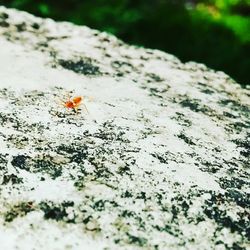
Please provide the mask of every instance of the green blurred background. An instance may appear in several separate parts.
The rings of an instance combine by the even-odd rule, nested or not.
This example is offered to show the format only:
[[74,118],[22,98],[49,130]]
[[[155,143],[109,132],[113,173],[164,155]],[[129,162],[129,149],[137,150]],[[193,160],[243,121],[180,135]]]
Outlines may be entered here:
[[0,0],[0,4],[9,7],[21,9],[42,17],[50,17],[57,20],[67,20],[77,24],[83,24],[93,28],[109,32],[131,44],[159,49],[175,55],[185,62],[191,60],[204,63],[211,68],[224,71],[244,86],[250,83],[250,0],[174,0],[61,0]]

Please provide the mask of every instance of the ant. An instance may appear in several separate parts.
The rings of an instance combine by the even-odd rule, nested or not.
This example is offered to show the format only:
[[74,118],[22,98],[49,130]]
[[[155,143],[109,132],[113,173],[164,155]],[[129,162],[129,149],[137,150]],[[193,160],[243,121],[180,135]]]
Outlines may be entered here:
[[81,104],[83,104],[84,107],[88,114],[89,114],[89,112],[84,102],[83,103],[84,97],[82,96],[78,96],[71,98],[68,94],[68,100],[65,102],[61,100],[60,101],[63,105],[65,107],[69,109],[72,109],[76,114],[78,110],[78,109]]

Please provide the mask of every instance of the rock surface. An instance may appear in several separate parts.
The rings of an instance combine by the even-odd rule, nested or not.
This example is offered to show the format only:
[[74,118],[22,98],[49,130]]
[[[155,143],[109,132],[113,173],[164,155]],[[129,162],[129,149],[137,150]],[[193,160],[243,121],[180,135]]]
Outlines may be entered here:
[[[250,149],[249,136],[250,132],[249,107],[250,91],[242,88],[222,72],[216,72],[201,64],[191,62],[183,64],[173,56],[159,51],[129,46],[111,35],[64,22],[57,23],[49,19],[40,19],[26,13],[0,7],[0,193],[0,249],[193,249],[247,249],[249,245],[249,191],[249,159]],[[84,102],[89,112],[83,106],[76,112],[65,108],[60,102],[67,100],[68,96],[85,96]]]

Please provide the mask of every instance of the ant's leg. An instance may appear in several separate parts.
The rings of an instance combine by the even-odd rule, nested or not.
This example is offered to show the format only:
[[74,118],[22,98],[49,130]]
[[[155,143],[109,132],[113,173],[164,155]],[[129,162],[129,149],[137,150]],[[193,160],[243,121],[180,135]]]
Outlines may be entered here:
[[74,107],[73,110],[76,115],[78,112],[78,107]]
[[66,95],[69,101],[71,98],[69,91],[68,92],[67,90]]
[[65,107],[65,102],[63,100],[59,99],[57,99],[56,102],[60,105],[61,105]]
[[71,96],[69,91],[65,91],[64,97],[65,96],[67,100],[67,101],[71,101]]
[[88,99],[90,102],[94,101],[94,97],[93,96],[89,96]]
[[88,114],[90,114],[88,110],[86,105],[83,103],[83,105]]
[[83,104],[84,108],[88,114],[90,114],[87,108],[87,107],[84,102],[80,102],[82,103],[77,103],[79,104],[75,105],[74,110],[75,108],[77,110],[81,104],[82,106]]

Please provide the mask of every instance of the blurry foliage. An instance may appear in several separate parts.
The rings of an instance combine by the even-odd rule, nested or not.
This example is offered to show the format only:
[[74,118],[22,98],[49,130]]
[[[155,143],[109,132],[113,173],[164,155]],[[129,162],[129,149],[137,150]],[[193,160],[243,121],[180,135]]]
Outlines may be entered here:
[[79,24],[83,24],[95,29],[104,30],[114,34],[127,42],[141,46],[160,49],[175,55],[185,62],[191,60],[204,63],[210,67],[219,70],[223,70],[243,85],[250,84],[250,0],[141,0],[63,0],[59,1],[45,0],[0,0],[0,4],[10,7],[22,9],[35,14],[39,16],[48,17],[58,20],[67,20]]

